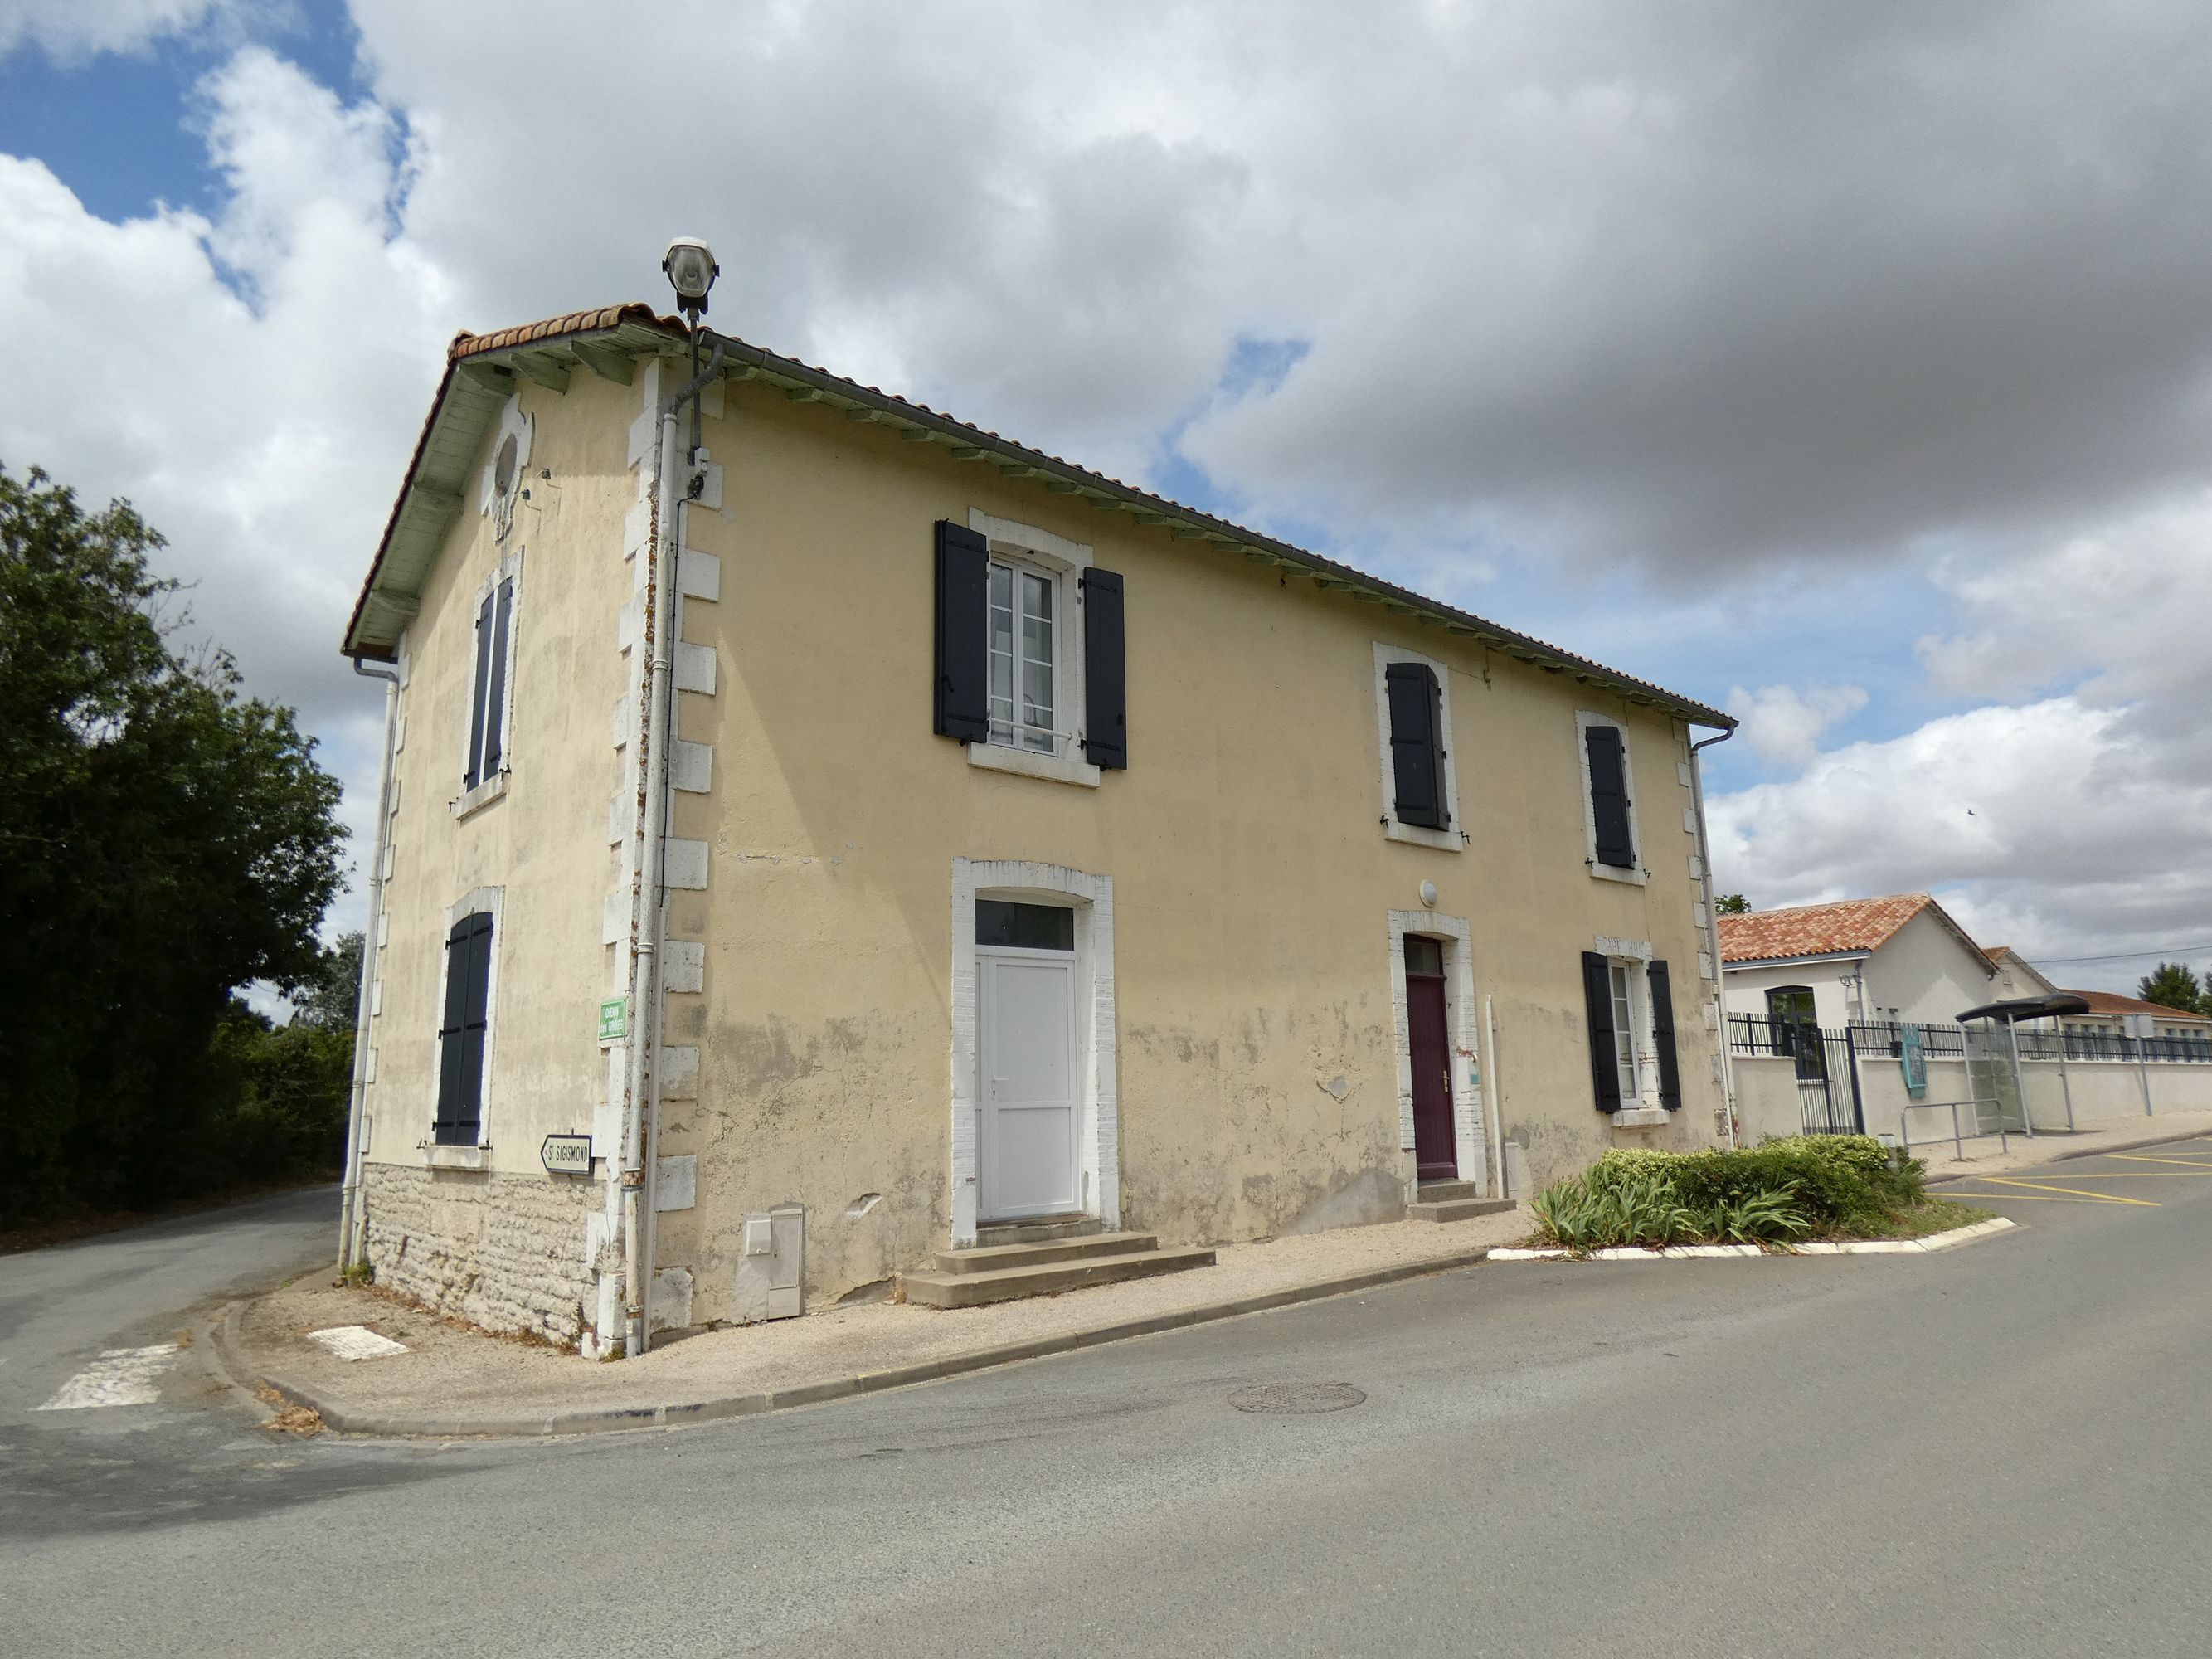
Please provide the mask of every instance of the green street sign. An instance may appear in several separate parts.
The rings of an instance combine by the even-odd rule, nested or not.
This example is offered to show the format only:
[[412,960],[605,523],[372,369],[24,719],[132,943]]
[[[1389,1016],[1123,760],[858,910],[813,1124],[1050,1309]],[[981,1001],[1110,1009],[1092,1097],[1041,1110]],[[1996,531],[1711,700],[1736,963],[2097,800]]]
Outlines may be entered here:
[[603,1001],[599,1007],[599,1041],[604,1043],[619,1041],[625,1037],[627,1030],[627,999],[617,998]]

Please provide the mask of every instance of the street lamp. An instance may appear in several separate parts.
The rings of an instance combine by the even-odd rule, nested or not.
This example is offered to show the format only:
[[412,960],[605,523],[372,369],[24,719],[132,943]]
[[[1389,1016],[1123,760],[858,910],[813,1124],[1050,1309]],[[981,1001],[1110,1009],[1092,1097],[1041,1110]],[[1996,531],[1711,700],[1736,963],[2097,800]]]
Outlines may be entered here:
[[709,292],[720,269],[707,243],[696,238],[680,237],[672,241],[664,257],[663,270],[675,291],[679,308],[696,328],[699,316],[707,310]]

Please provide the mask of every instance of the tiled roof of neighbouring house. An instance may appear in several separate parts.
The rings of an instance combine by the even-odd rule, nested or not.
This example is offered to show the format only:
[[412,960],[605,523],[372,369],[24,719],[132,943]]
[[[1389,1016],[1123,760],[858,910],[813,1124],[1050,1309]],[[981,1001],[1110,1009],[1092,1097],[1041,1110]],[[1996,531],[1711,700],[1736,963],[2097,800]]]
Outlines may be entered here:
[[2091,1013],[2104,1015],[2152,1015],[2162,1020],[2191,1022],[2212,1025],[2212,1018],[2154,1003],[2107,992],[2069,989],[2064,994],[2080,997],[2089,1003]]
[[1718,916],[1723,961],[1735,963],[1780,960],[1875,950],[1925,908],[1942,912],[1930,896],[1922,892]]

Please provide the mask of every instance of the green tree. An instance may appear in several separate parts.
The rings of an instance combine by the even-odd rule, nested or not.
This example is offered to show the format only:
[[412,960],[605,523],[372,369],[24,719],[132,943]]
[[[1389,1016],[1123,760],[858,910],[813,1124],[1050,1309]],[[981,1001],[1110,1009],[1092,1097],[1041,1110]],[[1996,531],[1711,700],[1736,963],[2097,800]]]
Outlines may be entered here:
[[2138,997],[2142,1000],[2192,1013],[2212,1013],[2212,998],[2192,969],[2184,963],[2161,962],[2154,972],[2139,980]]
[[1751,908],[1745,896],[1740,893],[1718,895],[1715,900],[1715,908],[1718,915],[1739,915],[1749,913]]
[[332,1030],[303,1018],[279,1027],[234,998],[215,1028],[210,1052],[210,1107],[205,1133],[221,1153],[224,1182],[253,1184],[335,1170],[343,1160],[354,1041],[352,1029]]
[[321,951],[315,969],[293,995],[294,1021],[326,1030],[351,1033],[356,1025],[365,945],[364,934],[357,930],[343,934],[334,945]]
[[258,979],[289,992],[321,968],[314,929],[340,881],[337,783],[318,766],[289,710],[242,697],[233,663],[218,650],[183,656],[159,620],[177,587],[152,575],[148,557],[162,538],[123,501],[91,514],[35,468],[21,480],[0,467],[0,1116],[11,1142],[0,1164],[0,1224],[80,1205],[137,1205],[220,1187],[236,1177],[234,1143],[216,1128],[234,1104],[215,1042],[235,988]]

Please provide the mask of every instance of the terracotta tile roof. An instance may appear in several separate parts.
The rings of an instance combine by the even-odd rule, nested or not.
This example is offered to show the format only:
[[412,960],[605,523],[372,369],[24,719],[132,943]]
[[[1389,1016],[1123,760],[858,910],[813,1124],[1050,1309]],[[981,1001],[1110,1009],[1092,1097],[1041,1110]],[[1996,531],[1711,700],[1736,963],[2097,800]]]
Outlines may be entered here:
[[659,316],[647,306],[633,303],[594,308],[482,334],[459,333],[449,345],[448,362],[487,352],[510,349],[543,340],[612,329],[627,319],[660,327],[679,338],[685,337],[684,326],[678,319]]
[[2212,1024],[2212,1018],[2141,1000],[2102,991],[2069,989],[2064,994],[2078,996],[2089,1003],[2091,1012],[2095,1014],[2115,1016],[2132,1014],[2149,1014],[2164,1020],[2191,1022]]
[[1936,908],[1931,896],[1923,893],[1844,901],[1717,917],[1723,962],[1733,963],[1789,959],[1876,949],[1923,909]]
[[[1417,615],[1424,613],[1463,628],[1548,672],[1567,673],[1655,703],[1692,723],[1731,730],[1739,723],[1733,715],[1553,644],[1373,576],[1355,566],[1329,559],[958,419],[942,411],[731,337],[718,335],[733,367],[747,366],[782,380],[836,393],[1060,478],[1159,512],[1177,526],[1175,532],[1267,551],[1327,588],[1351,588]],[[690,337],[684,324],[639,302],[589,309],[478,335],[463,331],[449,343],[447,374],[426,422],[408,474],[410,483],[419,470],[455,368],[467,359],[628,326],[654,330],[681,342]],[[404,485],[347,629],[349,652],[409,493]]]
[[1993,963],[1997,963],[2005,956],[2010,952],[2010,947],[2004,945],[1984,945],[1981,947],[1984,955]]

